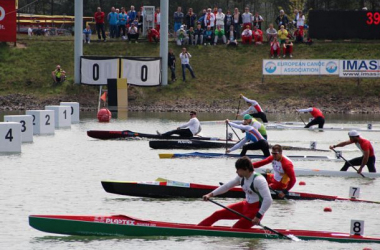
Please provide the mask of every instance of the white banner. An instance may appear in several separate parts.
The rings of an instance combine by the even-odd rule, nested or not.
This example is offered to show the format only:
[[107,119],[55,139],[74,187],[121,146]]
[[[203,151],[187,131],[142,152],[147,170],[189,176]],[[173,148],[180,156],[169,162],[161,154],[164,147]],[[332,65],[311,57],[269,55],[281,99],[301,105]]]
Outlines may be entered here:
[[380,60],[362,60],[358,59],[360,60],[340,60],[339,69],[340,74],[338,75],[341,77],[346,77],[363,78],[370,77],[368,78],[376,77],[380,77]]
[[141,58],[137,59],[133,59],[127,58],[129,59],[122,59],[122,78],[127,78],[128,84],[140,86],[156,86],[160,85],[161,81],[161,62],[159,58],[147,60],[141,60]]
[[89,58],[81,58],[81,84],[98,85],[107,85],[107,79],[118,79],[119,58],[113,58],[115,59],[109,58],[105,59],[101,58],[87,59]]
[[126,78],[128,84],[139,86],[156,86],[161,84],[161,62],[160,58],[140,58],[142,57],[134,58],[104,57],[81,57],[81,83],[91,85],[107,85],[107,79],[111,79]]
[[339,60],[263,60],[263,75],[339,75],[339,70],[338,66],[339,64]]

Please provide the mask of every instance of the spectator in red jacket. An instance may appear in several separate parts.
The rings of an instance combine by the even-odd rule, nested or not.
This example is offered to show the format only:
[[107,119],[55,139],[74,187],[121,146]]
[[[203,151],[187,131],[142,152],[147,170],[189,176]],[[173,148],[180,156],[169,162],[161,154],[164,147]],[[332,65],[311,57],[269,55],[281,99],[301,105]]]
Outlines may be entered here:
[[157,43],[158,43],[160,35],[160,34],[157,30],[153,28],[149,28],[148,33],[148,39],[150,43],[154,41],[153,40]]
[[249,43],[250,45],[252,42],[252,30],[250,29],[250,25],[245,25],[246,29],[244,29],[241,36],[242,36],[242,43],[245,44]]
[[263,33],[259,28],[258,30],[257,26],[253,26],[253,29],[252,34],[254,38],[254,41],[256,45],[262,44],[263,40]]
[[106,37],[104,27],[104,19],[105,15],[104,12],[102,12],[100,7],[98,7],[97,10],[97,12],[95,12],[94,16],[96,24],[96,28],[98,36],[98,39],[100,42],[101,38],[101,33],[103,39],[105,43],[106,41]]
[[278,41],[277,37],[274,37],[272,42],[270,44],[270,50],[271,58],[274,58],[274,53],[276,52],[278,58],[280,58],[280,43]]

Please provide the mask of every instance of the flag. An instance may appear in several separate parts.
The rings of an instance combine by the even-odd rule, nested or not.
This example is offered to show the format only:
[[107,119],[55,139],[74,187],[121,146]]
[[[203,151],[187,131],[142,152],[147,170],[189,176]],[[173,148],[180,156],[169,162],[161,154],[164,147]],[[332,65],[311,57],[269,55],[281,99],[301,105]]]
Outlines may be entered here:
[[107,94],[107,92],[105,92],[101,95],[100,99],[104,101],[105,102],[106,102]]

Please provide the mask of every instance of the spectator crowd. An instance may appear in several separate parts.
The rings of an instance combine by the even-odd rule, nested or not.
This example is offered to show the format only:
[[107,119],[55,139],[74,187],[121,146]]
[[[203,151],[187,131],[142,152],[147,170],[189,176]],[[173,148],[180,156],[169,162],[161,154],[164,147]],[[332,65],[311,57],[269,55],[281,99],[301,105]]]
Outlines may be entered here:
[[[270,54],[272,58],[275,56],[280,57],[280,55],[292,57],[293,49],[293,42],[304,43],[305,16],[301,11],[295,10],[294,15],[294,20],[290,20],[283,10],[280,10],[279,14],[273,23],[269,24],[267,30],[262,30],[264,19],[259,12],[251,13],[247,6],[242,13],[236,7],[232,12],[228,9],[225,13],[223,9],[218,7],[203,9],[199,16],[194,12],[192,8],[188,8],[186,15],[179,6],[173,14],[174,28],[172,34],[178,46],[193,45],[211,45],[224,44],[228,46],[236,46],[240,43],[243,45],[262,45],[265,39],[270,46]],[[110,12],[106,15],[99,6],[94,15],[96,23],[96,28],[98,40],[107,41],[105,30],[105,22],[107,22],[109,27],[109,39],[120,39],[138,42],[143,32],[143,22],[144,18],[143,7],[137,12],[134,6],[130,6],[129,10],[123,7],[119,8],[112,7]],[[156,8],[154,15],[154,27],[150,27],[146,29],[147,37],[148,41],[158,43],[160,36],[160,26],[161,22],[160,9]],[[91,32],[87,26],[83,33],[84,42],[90,43]]]

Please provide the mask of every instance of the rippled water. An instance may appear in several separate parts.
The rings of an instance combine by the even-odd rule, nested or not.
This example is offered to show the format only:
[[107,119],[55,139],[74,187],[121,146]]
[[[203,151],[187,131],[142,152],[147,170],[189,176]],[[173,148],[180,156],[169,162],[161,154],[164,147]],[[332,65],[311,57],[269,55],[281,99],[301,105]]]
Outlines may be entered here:
[[[290,242],[286,240],[257,240],[230,238],[204,237],[155,237],[151,238],[58,236],[37,231],[28,225],[28,214],[125,214],[145,219],[174,222],[197,223],[220,207],[200,200],[178,199],[162,200],[114,195],[104,192],[100,180],[151,181],[159,177],[180,181],[217,185],[221,181],[226,182],[235,176],[234,159],[158,159],[158,152],[174,152],[174,150],[154,150],[149,148],[147,140],[119,141],[101,141],[87,137],[86,131],[92,129],[117,130],[128,130],[151,133],[156,130],[165,131],[176,127],[182,122],[188,120],[188,113],[131,113],[128,119],[114,120],[107,124],[98,124],[95,113],[81,113],[81,124],[72,125],[71,129],[56,130],[55,136],[35,136],[33,143],[23,144],[21,154],[0,155],[1,168],[0,181],[0,249],[194,249],[362,249],[367,246],[378,250],[380,245],[366,244],[348,244],[319,241],[301,242]],[[380,205],[345,202],[310,201],[275,201],[261,223],[273,228],[320,230],[349,232],[351,219],[365,220],[365,235],[380,237]],[[298,177],[293,191],[299,191],[348,197],[349,186],[361,186],[361,198],[380,201],[380,181],[357,178],[323,177]],[[293,146],[309,147],[310,141],[317,141],[317,148],[326,148],[330,145],[347,139],[347,132],[279,131],[269,131],[269,142]],[[380,124],[379,117],[366,115],[350,116],[328,116],[328,122],[338,126],[349,126],[351,122],[358,126],[366,127],[367,122]],[[312,162],[295,162],[295,167],[340,170],[342,162]],[[225,125],[203,125],[203,135],[225,137]],[[371,132],[362,135],[372,141],[376,152],[380,152],[380,133]],[[200,120],[223,119],[227,116],[233,118],[233,114],[200,114]],[[353,146],[347,146],[343,156],[348,159],[362,154]],[[296,116],[269,115],[269,120],[295,120]],[[286,154],[333,155],[329,152],[301,152],[287,151]],[[236,203],[236,199],[219,199],[221,204]],[[218,225],[232,225],[232,221],[219,221]],[[322,210],[327,206],[332,208],[332,213],[326,213]],[[299,186],[298,181],[306,181],[306,186]],[[211,152],[223,152],[221,148]]]

